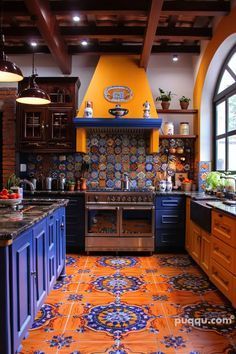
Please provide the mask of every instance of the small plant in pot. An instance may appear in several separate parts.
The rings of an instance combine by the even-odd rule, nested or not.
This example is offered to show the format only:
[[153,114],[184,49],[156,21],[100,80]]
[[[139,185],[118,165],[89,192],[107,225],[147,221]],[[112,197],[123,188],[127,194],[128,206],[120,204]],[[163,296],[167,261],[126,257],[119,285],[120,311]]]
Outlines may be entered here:
[[74,191],[75,189],[75,181],[73,180],[69,180],[68,183],[68,190],[70,191]]
[[164,91],[163,89],[159,88],[160,94],[156,99],[156,101],[161,101],[162,110],[163,109],[169,109],[170,103],[171,100],[173,95],[171,91]]
[[191,100],[190,98],[183,96],[180,98],[179,99],[180,104],[181,108],[182,109],[188,109],[189,103]]

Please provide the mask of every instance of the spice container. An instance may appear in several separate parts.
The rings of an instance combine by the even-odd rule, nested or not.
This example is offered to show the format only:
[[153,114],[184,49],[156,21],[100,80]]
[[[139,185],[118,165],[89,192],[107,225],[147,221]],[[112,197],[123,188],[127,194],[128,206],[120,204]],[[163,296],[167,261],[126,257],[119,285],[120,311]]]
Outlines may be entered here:
[[174,133],[174,124],[171,122],[165,122],[163,128],[163,134],[166,135],[173,135]]
[[179,131],[180,135],[189,135],[189,123],[187,122],[181,122],[180,125]]

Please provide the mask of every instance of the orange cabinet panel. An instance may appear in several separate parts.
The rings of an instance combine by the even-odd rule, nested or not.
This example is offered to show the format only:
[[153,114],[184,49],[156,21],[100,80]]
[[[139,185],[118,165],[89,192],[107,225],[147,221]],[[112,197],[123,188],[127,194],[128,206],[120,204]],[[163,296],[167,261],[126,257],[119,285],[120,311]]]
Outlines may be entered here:
[[234,283],[234,278],[231,273],[224,268],[212,259],[210,269],[210,278],[211,280],[216,286],[229,300],[233,301],[234,295],[235,297],[233,290],[234,290],[234,286],[233,281]]
[[185,240],[185,249],[188,251],[190,251],[191,247],[191,243],[190,230],[190,206],[191,198],[186,198],[186,223]]
[[191,222],[190,223],[190,230],[191,246],[190,253],[191,255],[198,264],[200,264],[201,250],[201,229],[195,223]]
[[236,249],[223,242],[216,237],[212,236],[212,242],[211,255],[214,260],[228,271],[229,271],[235,275],[236,275]]
[[200,265],[203,270],[209,275],[210,268],[211,250],[211,234],[208,233],[202,229],[201,230],[201,250]]
[[232,218],[220,212],[212,211],[212,234],[223,241],[231,246],[236,248],[236,218]]

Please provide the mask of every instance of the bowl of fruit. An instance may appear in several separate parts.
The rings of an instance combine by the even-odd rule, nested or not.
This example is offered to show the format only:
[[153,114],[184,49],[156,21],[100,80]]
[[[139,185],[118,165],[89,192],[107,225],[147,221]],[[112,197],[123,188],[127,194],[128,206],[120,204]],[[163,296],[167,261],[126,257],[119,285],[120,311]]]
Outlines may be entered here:
[[0,205],[13,206],[18,204],[21,203],[22,199],[20,195],[9,189],[3,188],[1,192],[0,193]]

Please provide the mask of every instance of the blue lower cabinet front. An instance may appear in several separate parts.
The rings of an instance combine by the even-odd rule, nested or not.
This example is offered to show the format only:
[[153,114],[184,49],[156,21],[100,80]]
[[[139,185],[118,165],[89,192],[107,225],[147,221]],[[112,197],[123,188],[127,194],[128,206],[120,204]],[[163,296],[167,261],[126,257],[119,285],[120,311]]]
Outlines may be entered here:
[[34,319],[34,293],[35,279],[34,256],[33,229],[31,228],[19,236],[13,243],[11,253],[11,275],[10,293],[11,299],[11,323],[13,336],[12,345],[14,350],[6,354],[14,353],[20,349],[20,345],[22,340],[26,334],[27,330],[31,325]]
[[164,249],[166,250],[175,248],[176,249],[180,249],[184,247],[184,229],[182,228],[174,229],[168,228],[170,229],[167,228],[163,229],[157,229],[156,232],[156,244],[157,250],[160,249]]
[[37,223],[26,231],[21,234],[14,240],[12,245],[0,249],[0,264],[1,268],[0,279],[1,285],[3,289],[0,293],[0,309],[1,307],[0,326],[1,333],[0,340],[0,354],[15,354],[21,350],[21,343],[32,324],[36,314],[41,307],[47,295],[55,283],[57,278],[65,275],[65,208],[61,207],[46,218]]

